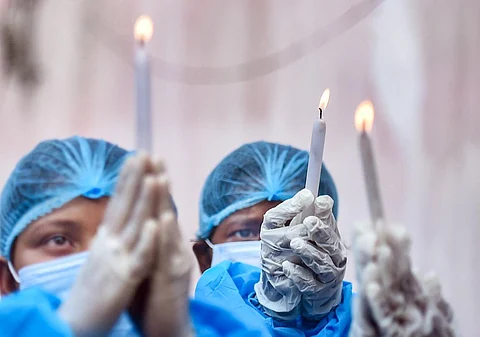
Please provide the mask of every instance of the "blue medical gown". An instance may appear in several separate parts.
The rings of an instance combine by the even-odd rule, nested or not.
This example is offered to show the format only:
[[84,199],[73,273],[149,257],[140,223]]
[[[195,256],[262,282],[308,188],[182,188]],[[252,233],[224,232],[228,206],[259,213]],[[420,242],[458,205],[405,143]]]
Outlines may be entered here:
[[0,303],[0,336],[5,337],[32,337],[37,336],[60,337],[74,337],[73,333],[68,325],[62,321],[56,312],[61,303],[60,299],[40,289],[32,288],[1,298]]
[[[0,300],[0,337],[75,337],[68,325],[56,313],[61,303],[60,299],[38,288],[30,288],[5,297]],[[248,336],[259,337],[268,336],[268,330],[261,326],[252,326],[247,322],[239,320],[231,313],[221,307],[198,300],[190,300],[190,315],[197,337],[233,337]]]
[[195,298],[201,300],[215,304],[226,306],[229,311],[234,312],[241,321],[250,322],[250,326],[259,328],[262,324],[267,327],[271,336],[280,337],[328,337],[332,336],[339,337],[348,336],[351,320],[352,285],[348,282],[343,282],[342,297],[342,302],[320,321],[307,321],[299,317],[296,321],[288,322],[278,320],[270,317],[265,314],[255,295],[254,286],[260,279],[260,269],[245,264],[225,261],[206,271],[201,277],[196,287]]

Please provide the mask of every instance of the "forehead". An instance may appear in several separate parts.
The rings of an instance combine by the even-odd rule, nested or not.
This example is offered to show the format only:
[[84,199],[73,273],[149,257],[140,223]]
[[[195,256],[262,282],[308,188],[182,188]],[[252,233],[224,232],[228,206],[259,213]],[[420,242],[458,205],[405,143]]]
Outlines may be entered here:
[[247,222],[251,220],[263,219],[264,214],[270,209],[278,205],[281,201],[263,201],[255,205],[235,212],[231,215],[222,221],[218,227],[224,226],[228,226],[229,224],[241,222]]
[[27,227],[26,231],[39,226],[60,221],[71,222],[90,227],[95,230],[103,219],[103,216],[107,206],[109,198],[105,197],[98,199],[90,199],[83,197],[78,197],[59,208],[54,210],[50,213],[34,221]]

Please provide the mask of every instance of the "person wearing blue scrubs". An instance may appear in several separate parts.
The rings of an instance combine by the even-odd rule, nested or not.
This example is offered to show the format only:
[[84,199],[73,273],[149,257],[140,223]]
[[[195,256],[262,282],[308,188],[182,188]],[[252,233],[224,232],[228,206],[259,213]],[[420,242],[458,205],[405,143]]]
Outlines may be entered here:
[[[103,242],[96,243],[105,224],[107,206],[118,200],[118,194],[112,197],[121,170],[129,152],[106,141],[79,137],[73,137],[63,140],[51,140],[42,142],[18,163],[2,191],[0,205],[0,289],[2,296],[0,303],[0,333],[1,337],[74,336],[74,330],[61,313],[62,304],[69,301],[78,288],[79,275],[82,265],[89,263],[93,247],[101,247]],[[187,326],[191,320],[195,336],[264,336],[269,334],[263,326],[238,319],[234,314],[217,305],[193,299],[190,303],[189,317],[184,320]],[[130,307],[125,307],[119,316],[113,314],[112,324],[117,321],[108,333],[99,335],[132,337],[142,335],[135,323],[127,313]],[[82,289],[86,303],[78,302],[88,317],[88,311],[94,312],[104,296],[108,295],[109,291],[101,291],[97,288],[91,289],[85,285],[86,289]],[[111,272],[104,265],[96,263],[95,268],[87,269],[87,278],[94,280],[97,275]],[[92,295],[100,299],[99,303],[93,304],[86,299]],[[143,233],[139,233],[139,237],[133,241],[127,237],[133,246],[140,241]],[[160,327],[155,336],[166,332]],[[101,324],[103,317],[92,317]],[[120,260],[110,259],[116,262],[121,271]],[[97,260],[102,261],[102,256],[97,255]],[[108,289],[112,284],[102,284]],[[131,204],[125,208],[134,208]]]
[[[195,298],[213,303],[225,305],[240,318],[255,324],[263,323],[268,328],[271,336],[348,336],[351,320],[352,284],[343,280],[346,261],[346,250],[340,238],[335,219],[338,214],[338,197],[336,187],[328,170],[323,165],[320,180],[318,203],[320,212],[316,217],[305,218],[304,227],[289,226],[291,220],[300,211],[299,204],[308,199],[308,203],[314,202],[313,196],[304,190],[309,153],[289,146],[265,142],[256,142],[244,145],[231,153],[220,162],[209,175],[203,187],[200,203],[200,225],[193,249],[202,273],[196,287]],[[305,244],[298,240],[303,234],[306,238]],[[291,258],[282,258],[283,253]],[[323,283],[327,276],[331,278]]]

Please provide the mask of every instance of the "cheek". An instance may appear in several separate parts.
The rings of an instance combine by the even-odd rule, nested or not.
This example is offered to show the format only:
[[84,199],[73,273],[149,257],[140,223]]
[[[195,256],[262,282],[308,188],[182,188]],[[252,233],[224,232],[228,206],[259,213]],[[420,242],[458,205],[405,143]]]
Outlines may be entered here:
[[226,230],[220,225],[214,229],[214,233],[211,236],[211,242],[214,244],[224,243],[228,241],[228,238]]
[[17,272],[22,268],[34,264],[49,261],[55,258],[47,254],[45,254],[39,249],[35,249],[23,247],[20,243],[14,246],[13,255],[13,264]]

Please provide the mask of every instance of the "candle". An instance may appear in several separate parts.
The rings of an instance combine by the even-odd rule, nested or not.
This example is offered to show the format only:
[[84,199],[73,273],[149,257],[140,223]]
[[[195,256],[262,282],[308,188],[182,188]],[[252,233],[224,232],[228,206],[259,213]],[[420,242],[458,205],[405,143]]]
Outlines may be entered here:
[[365,183],[366,184],[367,196],[372,220],[374,224],[378,224],[378,221],[384,219],[384,213],[381,199],[376,170],[371,141],[369,135],[373,125],[374,115],[374,111],[372,103],[369,101],[363,101],[358,107],[355,114],[355,124],[356,128],[359,132],[359,143]]
[[150,64],[147,53],[146,45],[153,35],[153,23],[150,17],[146,16],[141,16],[135,21],[134,34],[136,42],[135,55],[135,80],[136,102],[136,136],[137,148],[151,153],[152,147],[152,131],[151,125],[152,121],[151,112],[151,103]]
[[[322,165],[326,131],[326,123],[323,118],[323,114],[328,104],[330,96],[330,90],[326,89],[322,95],[319,104],[319,114],[313,124],[310,149],[305,188],[311,191],[316,198],[318,195]],[[292,220],[291,224],[295,225],[303,221],[307,217],[315,214],[314,204],[312,204],[299,215]]]

